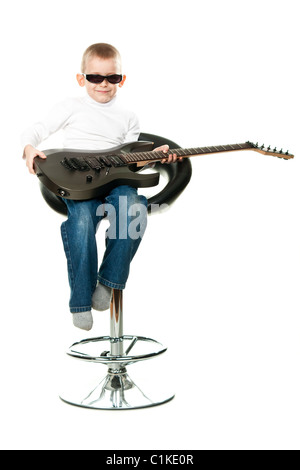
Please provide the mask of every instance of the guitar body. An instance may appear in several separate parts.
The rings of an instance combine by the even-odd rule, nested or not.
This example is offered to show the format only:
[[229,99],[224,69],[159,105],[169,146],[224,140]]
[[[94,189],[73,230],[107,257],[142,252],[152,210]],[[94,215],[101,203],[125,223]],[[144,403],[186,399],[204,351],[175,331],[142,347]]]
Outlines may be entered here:
[[153,173],[144,175],[136,172],[136,165],[123,165],[117,158],[124,153],[142,151],[151,151],[153,147],[153,142],[132,142],[115,147],[108,150],[98,151],[94,151],[67,149],[55,149],[43,151],[48,159],[36,157],[34,161],[34,166],[36,174],[42,183],[52,192],[56,195],[67,199],[80,200],[85,200],[104,197],[107,194],[114,188],[120,185],[129,185],[136,188],[156,186],[159,182],[159,173]]

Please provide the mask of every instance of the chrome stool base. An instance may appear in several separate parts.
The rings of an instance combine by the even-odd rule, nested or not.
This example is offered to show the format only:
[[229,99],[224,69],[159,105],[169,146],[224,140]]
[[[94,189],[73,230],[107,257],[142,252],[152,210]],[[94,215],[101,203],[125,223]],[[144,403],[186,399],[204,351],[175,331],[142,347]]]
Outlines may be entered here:
[[149,390],[149,383],[137,385],[128,375],[126,368],[119,371],[109,369],[107,375],[90,391],[86,394],[76,391],[76,388],[60,397],[63,401],[69,404],[81,407],[102,410],[123,410],[136,409],[156,406],[166,403],[174,398],[174,395],[155,390]]
[[[93,386],[86,387],[82,386],[82,377],[75,378],[75,383],[59,397],[64,401],[69,404],[86,408],[109,410],[133,409],[157,406],[168,402],[173,399],[175,395],[167,391],[161,389],[162,384],[146,378],[139,380],[138,386],[127,373],[127,366],[139,362],[156,357],[164,353],[166,349],[163,345],[152,339],[138,336],[129,336],[123,335],[123,302],[122,291],[114,289],[111,305],[111,335],[87,339],[73,344],[66,354],[76,359],[91,363],[100,363],[108,366],[108,373],[99,383],[97,378],[93,378]],[[106,349],[100,353],[99,344]]]

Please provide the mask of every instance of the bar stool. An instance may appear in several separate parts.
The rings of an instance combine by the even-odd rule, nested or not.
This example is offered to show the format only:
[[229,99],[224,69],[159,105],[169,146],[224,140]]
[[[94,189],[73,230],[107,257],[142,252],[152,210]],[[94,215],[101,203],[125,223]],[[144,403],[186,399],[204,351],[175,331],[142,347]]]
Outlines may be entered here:
[[[123,290],[113,289],[110,310],[110,335],[85,339],[71,345],[67,351],[69,357],[88,363],[102,364],[108,367],[106,375],[99,381],[98,368],[93,386],[82,387],[81,376],[77,381],[81,386],[73,386],[60,394],[60,398],[66,403],[82,407],[95,409],[118,410],[143,408],[167,403],[174,398],[174,394],[152,380],[147,380],[145,386],[139,381],[137,385],[128,374],[127,367],[132,364],[158,357],[166,352],[167,348],[157,341],[146,337],[130,335],[125,335],[123,329]],[[167,177],[167,184],[159,193],[148,199],[148,209],[151,214],[151,204],[172,204],[189,183],[192,173],[191,164],[188,158],[182,162],[166,165],[156,164],[155,170]],[[60,214],[67,215],[66,206],[60,198],[56,196],[41,184],[41,192],[48,205]],[[141,133],[139,140],[153,142],[155,147],[162,145],[166,143],[172,148],[180,148],[174,142],[156,135]]]

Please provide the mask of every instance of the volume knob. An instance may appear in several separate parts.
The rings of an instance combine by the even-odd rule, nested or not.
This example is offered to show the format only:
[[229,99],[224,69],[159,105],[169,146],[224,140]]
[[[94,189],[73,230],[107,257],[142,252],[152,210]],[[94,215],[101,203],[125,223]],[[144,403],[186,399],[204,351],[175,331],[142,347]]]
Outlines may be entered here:
[[87,183],[91,183],[93,179],[93,176],[91,175],[87,175],[86,180]]

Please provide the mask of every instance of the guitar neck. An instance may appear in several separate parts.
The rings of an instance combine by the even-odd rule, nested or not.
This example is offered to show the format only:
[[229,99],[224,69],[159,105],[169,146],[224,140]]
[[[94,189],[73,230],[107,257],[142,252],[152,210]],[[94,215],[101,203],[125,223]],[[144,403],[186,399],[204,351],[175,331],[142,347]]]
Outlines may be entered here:
[[[170,149],[167,154],[174,154],[180,157],[186,158],[203,155],[227,152],[246,150],[253,150],[263,154],[270,155],[285,159],[289,159],[294,157],[289,152],[277,151],[277,149],[266,148],[262,144],[259,148],[258,144],[254,144],[250,142],[239,144],[206,147],[190,148],[186,149],[182,148],[174,149]],[[166,158],[166,153],[159,151],[153,151],[149,152],[145,152],[123,153],[121,158],[125,164],[137,164],[137,166],[143,166],[149,163],[160,161]]]

